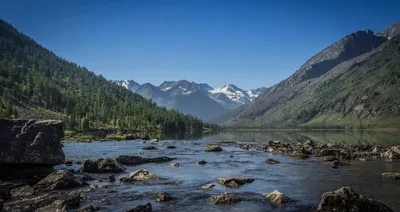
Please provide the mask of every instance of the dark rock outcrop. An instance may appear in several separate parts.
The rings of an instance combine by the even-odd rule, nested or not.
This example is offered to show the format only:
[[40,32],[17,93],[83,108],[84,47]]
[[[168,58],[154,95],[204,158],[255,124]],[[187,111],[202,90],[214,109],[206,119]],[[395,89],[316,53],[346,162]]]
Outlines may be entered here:
[[119,173],[125,171],[125,168],[120,164],[116,161],[110,158],[101,158],[95,161],[87,160],[83,163],[83,165],[79,170],[80,172],[97,173]]
[[119,163],[123,164],[136,165],[148,163],[158,163],[169,162],[176,159],[177,158],[163,157],[148,158],[144,158],[137,156],[132,156],[122,155],[118,157],[117,156],[116,161]]
[[87,183],[80,178],[76,177],[72,172],[65,170],[59,170],[54,172],[33,186],[34,191],[44,191],[59,190],[73,188],[79,187],[87,185]]
[[[45,120],[41,121],[33,120],[0,120],[0,168],[1,172],[0,179],[31,178],[35,175],[45,176],[52,172],[52,166],[64,163],[65,155],[64,155],[60,141],[64,135],[62,122],[54,120]],[[22,173],[21,169],[25,169]]]
[[390,208],[383,204],[373,200],[365,197],[360,194],[356,193],[355,191],[348,187],[344,187],[332,192],[327,192],[323,194],[320,202],[317,209],[317,212],[329,212],[333,211],[350,212],[358,211],[367,212],[394,212]]

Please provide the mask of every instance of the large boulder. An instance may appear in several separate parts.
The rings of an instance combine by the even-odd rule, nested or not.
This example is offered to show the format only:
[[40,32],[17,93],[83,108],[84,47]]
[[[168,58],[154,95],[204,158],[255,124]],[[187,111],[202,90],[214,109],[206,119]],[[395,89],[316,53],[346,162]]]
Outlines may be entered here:
[[137,156],[132,156],[122,155],[118,157],[117,156],[116,161],[122,164],[136,165],[148,163],[158,163],[169,162],[176,159],[177,158],[164,157],[146,158],[141,157]]
[[229,188],[237,188],[242,185],[249,183],[251,183],[255,180],[254,179],[245,177],[230,177],[226,178],[217,178],[217,182],[222,185]]
[[330,212],[334,211],[347,212],[394,212],[390,208],[383,204],[363,196],[357,193],[349,187],[343,187],[333,192],[327,192],[323,194],[320,202],[317,209],[317,212]]
[[90,160],[86,160],[83,164],[83,165],[79,170],[80,172],[97,173],[120,173],[125,171],[125,167],[124,167],[116,161],[112,159],[107,157],[108,158],[101,158],[95,161]]
[[[46,175],[51,173],[52,169],[48,169],[53,166],[64,163],[65,155],[64,155],[60,141],[64,135],[62,122],[54,120],[44,120],[40,121],[34,120],[0,120],[0,168],[2,172],[0,179],[30,178],[34,175]],[[38,173],[36,173],[35,167],[38,167]],[[46,169],[42,169],[45,165]],[[20,171],[24,168],[24,172]]]
[[151,172],[146,169],[141,169],[130,173],[129,173],[128,177],[124,178],[121,178],[120,181],[125,182],[146,181],[151,180],[163,180],[165,179],[158,176],[152,172]]
[[88,184],[87,183],[81,179],[75,176],[72,172],[65,170],[59,170],[50,174],[50,175],[43,179],[35,185],[34,184],[33,189],[36,191],[43,191],[58,190],[67,189],[84,186]]

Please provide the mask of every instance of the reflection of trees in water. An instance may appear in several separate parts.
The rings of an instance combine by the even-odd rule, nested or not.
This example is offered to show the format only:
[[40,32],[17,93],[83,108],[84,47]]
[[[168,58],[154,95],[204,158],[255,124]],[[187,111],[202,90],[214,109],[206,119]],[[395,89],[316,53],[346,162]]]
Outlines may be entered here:
[[216,139],[223,140],[228,140],[244,142],[267,142],[271,140],[278,140],[284,142],[303,142],[309,139],[318,143],[326,144],[327,143],[336,143],[359,144],[370,144],[384,146],[395,145],[399,143],[400,133],[390,133],[386,132],[366,131],[324,131],[320,130],[316,131],[290,131],[286,130],[284,131],[275,131],[253,132],[224,132],[215,137]]

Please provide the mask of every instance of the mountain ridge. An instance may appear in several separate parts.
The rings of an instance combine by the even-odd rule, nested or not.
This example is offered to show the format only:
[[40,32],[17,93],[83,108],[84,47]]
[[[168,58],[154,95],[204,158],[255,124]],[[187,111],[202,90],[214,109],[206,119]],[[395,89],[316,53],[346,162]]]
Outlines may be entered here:
[[[387,83],[397,77],[400,71],[398,66],[399,60],[397,52],[398,30],[400,25],[397,23],[375,36],[371,30],[359,31],[345,36],[312,57],[288,78],[269,88],[261,94],[250,104],[233,117],[223,121],[223,124],[231,126],[285,127],[311,126],[318,127],[371,127],[391,125],[393,123],[400,126],[399,113],[388,112],[398,103],[395,97],[399,97]],[[389,102],[393,105],[377,105],[370,99]],[[385,95],[383,100],[376,97],[374,93]],[[383,35],[389,36],[397,35],[390,39],[386,39]],[[364,76],[367,71],[371,76]],[[396,87],[398,82],[393,82]]]
[[[226,84],[219,88],[215,89],[206,83],[197,83],[189,80],[184,80],[170,81],[164,81],[158,86],[149,83],[139,84],[133,80],[123,80],[115,81],[115,83],[133,91],[141,95],[146,98],[151,99],[158,104],[172,109],[176,109],[182,112],[197,116],[202,119],[207,121],[215,119],[220,116],[230,112],[244,105],[248,104],[260,94],[265,88],[258,88],[245,91],[233,84]],[[195,101],[198,105],[191,104],[191,101]],[[208,107],[209,110],[205,110],[201,107]],[[133,85],[126,84],[131,81]],[[195,106],[191,109],[188,105]],[[198,97],[197,101],[194,97]]]

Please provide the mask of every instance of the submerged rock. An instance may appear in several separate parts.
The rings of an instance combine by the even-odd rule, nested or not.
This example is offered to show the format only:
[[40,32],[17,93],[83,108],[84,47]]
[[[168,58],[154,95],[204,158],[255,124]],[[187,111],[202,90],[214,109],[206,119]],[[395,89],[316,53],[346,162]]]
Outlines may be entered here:
[[348,212],[353,212],[357,211],[362,212],[394,212],[390,208],[383,204],[373,200],[365,197],[357,193],[349,187],[343,187],[333,192],[327,192],[323,194],[320,202],[317,209],[317,212],[329,212],[333,211]]
[[83,163],[83,165],[79,170],[80,172],[97,173],[119,173],[125,171],[125,168],[120,164],[116,161],[110,158],[101,158],[95,161],[87,160]]
[[400,180],[400,173],[388,172],[384,172],[386,173],[382,173],[382,177],[396,180]]
[[216,186],[213,184],[207,184],[201,187],[202,190],[212,190],[213,186],[214,187]]
[[196,161],[196,164],[200,165],[204,165],[208,163],[207,162],[203,160],[199,160],[201,161]]
[[210,145],[203,151],[206,152],[219,152],[223,151],[222,148],[217,145]]
[[266,162],[268,164],[279,164],[280,162],[276,160],[272,159],[267,159]]
[[227,178],[217,178],[216,182],[217,181],[220,184],[226,187],[233,188],[237,188],[242,185],[249,183],[251,183],[255,180],[254,179],[245,177],[231,177]]
[[167,149],[175,149],[177,147],[173,146],[167,146]]
[[292,202],[287,196],[277,190],[275,190],[272,192],[263,194],[263,196],[270,200],[271,204],[275,205],[279,205],[287,203]]
[[156,195],[157,197],[156,202],[164,202],[169,201],[175,199],[173,198],[169,195],[169,194],[165,192],[160,192],[162,193],[157,193]]
[[152,205],[149,203],[145,204],[147,205],[139,205],[135,206],[125,212],[152,212]]
[[296,154],[291,156],[294,158],[297,159],[307,159],[310,157],[306,154]]
[[176,159],[177,158],[164,157],[146,158],[141,157],[137,156],[132,156],[122,155],[118,157],[117,156],[116,161],[122,164],[136,165],[148,163],[158,163],[169,162]]
[[243,200],[234,193],[230,192],[226,192],[219,195],[214,195],[210,197],[211,201],[215,204],[233,204],[241,201]]
[[141,149],[145,150],[156,150],[157,148],[153,146],[146,146]]
[[179,167],[181,165],[177,162],[175,163],[170,164],[170,166],[175,167]]
[[33,189],[37,191],[44,191],[57,190],[66,189],[84,186],[88,184],[87,183],[81,179],[77,177],[72,173],[70,171],[64,170],[59,170],[52,173],[48,176],[33,186]]
[[107,178],[109,178],[109,182],[115,182],[116,180],[115,176],[113,175],[111,175]]
[[166,178],[162,178],[149,171],[145,169],[142,169],[129,173],[129,176],[125,178],[123,178],[119,179],[123,182],[132,182],[139,181],[156,180],[163,180]]

